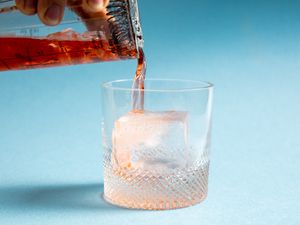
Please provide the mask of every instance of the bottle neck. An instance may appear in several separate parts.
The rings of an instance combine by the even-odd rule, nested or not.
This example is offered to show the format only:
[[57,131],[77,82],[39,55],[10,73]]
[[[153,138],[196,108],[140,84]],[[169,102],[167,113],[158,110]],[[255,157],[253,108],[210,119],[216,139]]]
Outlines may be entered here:
[[131,23],[133,32],[133,36],[135,41],[135,43],[137,50],[142,49],[144,46],[144,42],[141,25],[140,23],[138,5],[137,0],[128,0],[129,4],[129,11],[131,19]]

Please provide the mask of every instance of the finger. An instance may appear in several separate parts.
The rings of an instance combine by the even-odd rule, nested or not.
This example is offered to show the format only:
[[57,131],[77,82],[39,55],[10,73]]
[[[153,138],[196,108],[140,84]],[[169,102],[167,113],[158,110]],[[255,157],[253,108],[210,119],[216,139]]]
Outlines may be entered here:
[[37,9],[37,0],[16,0],[16,5],[19,10],[23,13],[27,15],[32,15],[36,13]]
[[106,8],[109,3],[109,0],[74,0],[72,1],[68,1],[68,5],[71,10],[73,11],[83,20],[89,31],[92,31],[101,29],[106,22],[107,17],[106,14]]
[[40,19],[43,23],[47,25],[52,26],[59,24],[63,17],[64,13],[64,8],[66,4],[66,0],[39,0],[38,3],[38,15]]
[[107,6],[109,2],[109,0],[83,0],[83,4],[82,6],[84,11],[86,12],[90,12],[92,13],[104,11]]

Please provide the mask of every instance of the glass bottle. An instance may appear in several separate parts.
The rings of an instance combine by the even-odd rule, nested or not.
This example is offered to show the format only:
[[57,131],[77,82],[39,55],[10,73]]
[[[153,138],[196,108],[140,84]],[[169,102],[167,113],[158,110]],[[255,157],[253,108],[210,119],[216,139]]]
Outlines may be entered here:
[[21,13],[15,5],[14,0],[0,0],[0,71],[28,69],[79,64],[97,62],[139,58],[139,53],[143,46],[143,38],[139,18],[137,0],[109,0],[106,6],[101,11],[91,14],[84,11],[83,5],[85,0],[68,0],[65,10],[63,19],[59,25],[55,26],[45,26],[39,19],[37,15],[28,16]]

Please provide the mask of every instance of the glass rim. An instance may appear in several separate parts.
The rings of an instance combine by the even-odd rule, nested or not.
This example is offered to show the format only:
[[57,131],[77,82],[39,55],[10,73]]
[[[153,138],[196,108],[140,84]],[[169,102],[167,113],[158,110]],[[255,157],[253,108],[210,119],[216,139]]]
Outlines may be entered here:
[[[165,88],[146,88],[142,91],[147,92],[184,92],[201,91],[213,89],[214,85],[211,83],[206,81],[196,80],[176,79],[147,79],[146,78],[145,83],[148,81],[160,82],[158,81],[165,82],[188,82],[200,85],[198,86],[193,86],[192,84],[190,88],[169,88],[171,89]],[[120,91],[140,91],[139,89],[133,88],[122,87],[114,86],[112,85],[115,84],[129,82],[133,83],[133,79],[119,79],[117,80],[110,81],[106,82],[103,82],[101,86],[104,89]]]

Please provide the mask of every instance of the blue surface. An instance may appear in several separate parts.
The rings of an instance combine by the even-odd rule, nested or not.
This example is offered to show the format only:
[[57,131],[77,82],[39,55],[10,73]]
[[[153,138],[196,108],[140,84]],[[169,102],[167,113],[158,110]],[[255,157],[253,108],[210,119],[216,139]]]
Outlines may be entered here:
[[154,5],[153,1],[139,0],[149,66],[148,77],[184,78],[210,81],[215,84],[214,118],[209,193],[207,200],[199,205],[179,210],[154,212],[122,209],[104,203],[100,196],[103,178],[100,124],[101,117],[100,98],[100,85],[103,81],[133,77],[135,61],[75,66],[40,70],[0,73],[0,224],[44,225],[51,224],[89,224],[158,225],[162,224],[183,225],[230,225],[235,224],[252,225],[300,225],[300,142],[300,100],[300,1],[220,1],[205,0],[197,1],[171,1],[163,0]]

